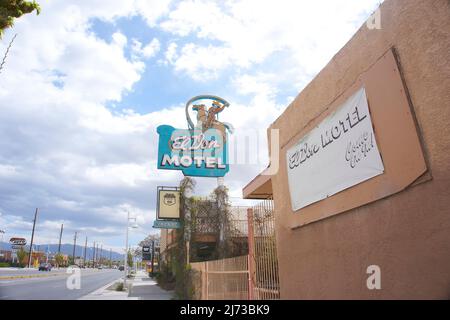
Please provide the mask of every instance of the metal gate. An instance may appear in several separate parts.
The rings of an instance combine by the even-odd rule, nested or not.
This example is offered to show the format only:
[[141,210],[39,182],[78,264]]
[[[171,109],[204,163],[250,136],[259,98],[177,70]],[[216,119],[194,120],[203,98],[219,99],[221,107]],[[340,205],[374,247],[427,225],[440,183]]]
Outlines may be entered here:
[[249,276],[250,274],[249,285],[250,289],[249,292],[251,300],[271,300],[280,298],[280,292],[277,253],[276,248],[275,225],[273,205],[273,200],[266,200],[248,210],[249,246]]
[[200,276],[201,284],[198,286],[201,293],[198,297],[204,300],[219,300],[223,299],[232,300],[267,300],[280,298],[280,292],[278,271],[273,204],[272,200],[266,200],[251,208],[247,209],[248,250],[250,251],[248,255],[218,260],[203,262],[191,263],[191,267],[200,272]]

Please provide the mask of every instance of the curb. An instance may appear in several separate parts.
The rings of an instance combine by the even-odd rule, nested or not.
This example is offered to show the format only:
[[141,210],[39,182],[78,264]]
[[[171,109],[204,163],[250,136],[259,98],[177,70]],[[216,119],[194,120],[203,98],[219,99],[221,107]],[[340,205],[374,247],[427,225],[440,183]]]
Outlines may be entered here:
[[[83,296],[77,299],[78,300],[82,300],[89,296],[94,295],[100,295],[109,287],[118,282],[118,280],[121,280],[121,278],[118,278],[102,287],[91,292],[86,295]],[[127,292],[128,294],[128,291],[121,291],[123,292]]]

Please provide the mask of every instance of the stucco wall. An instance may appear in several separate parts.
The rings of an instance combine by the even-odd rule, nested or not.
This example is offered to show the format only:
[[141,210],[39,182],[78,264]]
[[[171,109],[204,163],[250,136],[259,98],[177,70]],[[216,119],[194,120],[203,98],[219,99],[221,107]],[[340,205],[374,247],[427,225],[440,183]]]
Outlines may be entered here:
[[[282,299],[305,299],[360,298],[364,299],[391,298],[450,298],[450,0],[386,0],[381,7],[381,30],[369,30],[365,24],[271,126],[280,130],[281,159],[279,172],[272,179],[276,216],[276,225],[281,294]],[[357,78],[378,60],[391,47],[395,48],[404,80],[417,121],[418,129],[431,180],[410,187],[399,193],[366,205],[293,230],[288,222],[290,215],[300,214],[292,212],[286,176],[285,146],[313,119],[355,82]],[[366,267],[374,264],[381,267],[381,290],[368,290],[366,286]]]

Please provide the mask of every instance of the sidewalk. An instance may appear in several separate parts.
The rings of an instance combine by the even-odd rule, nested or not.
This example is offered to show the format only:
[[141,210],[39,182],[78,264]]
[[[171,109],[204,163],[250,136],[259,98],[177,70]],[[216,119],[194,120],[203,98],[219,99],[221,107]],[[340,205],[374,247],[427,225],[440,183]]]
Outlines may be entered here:
[[117,283],[123,282],[123,279],[119,279],[79,299],[82,300],[170,300],[173,295],[173,291],[165,291],[158,286],[155,280],[149,278],[147,273],[139,270],[134,279],[127,280],[127,286],[130,291],[120,291],[110,290]]
[[140,300],[170,300],[173,296],[173,291],[167,291],[162,289],[157,285],[156,281],[150,278],[146,272],[139,271],[136,276],[131,286],[130,292],[128,297],[131,299],[133,298],[137,298]]

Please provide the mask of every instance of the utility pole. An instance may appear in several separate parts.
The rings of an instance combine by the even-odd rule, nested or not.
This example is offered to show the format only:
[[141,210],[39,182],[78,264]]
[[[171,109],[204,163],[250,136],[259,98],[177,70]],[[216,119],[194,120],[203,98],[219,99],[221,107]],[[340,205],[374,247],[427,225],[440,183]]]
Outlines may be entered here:
[[93,243],[93,248],[92,263],[92,267],[94,267],[95,263],[95,240]]
[[104,245],[101,245],[100,256],[100,265],[102,265],[103,255],[103,248],[102,250],[103,246]]
[[63,224],[61,224],[60,236],[59,237],[58,253],[62,252],[60,251],[61,247],[61,242],[63,230]]
[[74,239],[73,251],[72,260],[73,264],[75,264],[75,256],[76,244],[77,236],[77,232],[75,232]]
[[31,238],[29,254],[28,261],[28,268],[32,267],[31,266],[31,260],[32,254],[33,242],[34,238],[35,226],[37,218],[38,208],[36,208],[33,223],[32,234]]
[[3,239],[5,232],[4,230],[0,230],[1,237],[0,248],[1,251],[3,244]]
[[112,266],[112,249],[110,249],[110,250],[109,265],[111,269]]
[[87,243],[87,237],[86,235],[85,242],[84,254],[83,261],[83,267],[87,266],[86,265],[86,259]]
[[128,240],[129,222],[130,218],[129,211],[127,211],[127,218],[126,237],[126,244],[125,248],[124,265],[124,278],[123,287],[126,288],[127,273],[128,255]]

